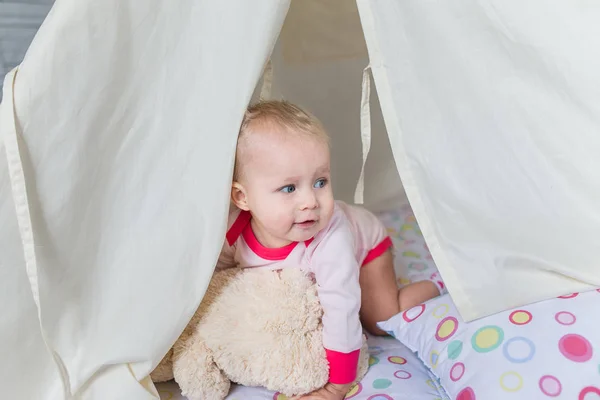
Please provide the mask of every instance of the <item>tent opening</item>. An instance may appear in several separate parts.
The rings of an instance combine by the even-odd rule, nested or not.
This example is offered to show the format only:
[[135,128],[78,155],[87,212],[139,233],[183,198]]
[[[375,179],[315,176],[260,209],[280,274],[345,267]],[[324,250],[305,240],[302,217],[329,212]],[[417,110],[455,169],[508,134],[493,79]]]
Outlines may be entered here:
[[[322,121],[331,138],[332,148],[332,178],[334,194],[337,199],[353,204],[356,186],[360,175],[362,162],[361,125],[361,85],[364,70],[369,64],[369,57],[356,2],[337,0],[326,2],[309,0],[304,2],[292,1],[271,57],[272,79],[270,98],[287,100],[306,108]],[[380,107],[375,85],[371,82],[370,110],[371,146],[365,167],[364,207],[376,212],[388,210],[408,202],[395,163]],[[252,101],[258,101],[263,83],[262,78],[256,88]]]

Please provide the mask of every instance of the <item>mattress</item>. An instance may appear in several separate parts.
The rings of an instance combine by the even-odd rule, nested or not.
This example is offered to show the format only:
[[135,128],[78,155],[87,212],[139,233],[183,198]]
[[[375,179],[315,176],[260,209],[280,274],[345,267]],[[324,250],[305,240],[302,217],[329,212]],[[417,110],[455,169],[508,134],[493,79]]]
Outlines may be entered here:
[[[374,337],[368,335],[370,357],[368,373],[359,384],[355,386],[346,398],[356,400],[445,400],[449,399],[440,385],[439,381],[411,350],[392,337]],[[416,277],[437,272],[409,205],[404,205],[395,210],[378,214],[388,231],[395,247],[395,268],[399,286],[403,286]],[[233,385],[228,400],[286,400],[285,396],[262,388]],[[180,400],[185,399],[174,381],[156,385],[162,400]]]

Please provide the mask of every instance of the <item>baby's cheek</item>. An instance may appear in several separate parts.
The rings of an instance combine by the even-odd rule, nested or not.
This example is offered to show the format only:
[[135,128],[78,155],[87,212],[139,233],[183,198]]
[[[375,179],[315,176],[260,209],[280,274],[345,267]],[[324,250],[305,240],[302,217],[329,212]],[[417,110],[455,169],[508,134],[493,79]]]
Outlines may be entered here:
[[320,193],[319,200],[319,205],[322,211],[327,210],[332,210],[334,205],[334,201],[333,194],[330,189],[325,189]]
[[260,210],[260,214],[262,219],[267,220],[274,219],[280,212],[281,208],[277,201],[276,201],[270,196],[265,196],[257,200],[255,206],[256,210]]
[[279,209],[274,207],[266,211],[268,212],[266,217],[270,228],[277,231],[279,234],[289,231],[293,223],[293,218],[290,218],[289,213],[283,212]]

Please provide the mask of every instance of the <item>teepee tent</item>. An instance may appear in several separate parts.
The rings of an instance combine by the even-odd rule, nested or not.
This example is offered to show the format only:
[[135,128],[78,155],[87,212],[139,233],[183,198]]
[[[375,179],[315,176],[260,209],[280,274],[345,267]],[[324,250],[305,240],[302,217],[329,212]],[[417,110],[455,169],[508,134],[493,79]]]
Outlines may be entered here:
[[550,0],[521,3],[492,0],[429,1],[313,0],[209,1],[59,0],[51,9],[19,66],[6,74],[0,119],[0,300],[4,306],[0,320],[1,385],[4,396],[19,399],[155,399],[159,396],[147,376],[180,333],[201,300],[223,240],[237,130],[247,103],[260,94],[286,98],[305,106],[321,118],[333,137],[333,177],[337,197],[352,202],[368,149],[364,178],[364,204],[374,210],[393,206],[406,192],[433,256],[461,314],[468,320],[557,295],[600,285],[600,157],[600,6],[592,2]]

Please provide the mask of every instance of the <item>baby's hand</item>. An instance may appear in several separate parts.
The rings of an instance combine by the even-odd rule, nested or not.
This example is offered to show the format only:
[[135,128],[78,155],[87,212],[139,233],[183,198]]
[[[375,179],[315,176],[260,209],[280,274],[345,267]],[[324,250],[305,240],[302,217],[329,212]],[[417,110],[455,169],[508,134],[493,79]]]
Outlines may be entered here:
[[306,395],[295,397],[289,400],[343,400],[353,384],[344,384],[344,385],[328,383],[324,387]]

